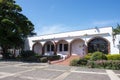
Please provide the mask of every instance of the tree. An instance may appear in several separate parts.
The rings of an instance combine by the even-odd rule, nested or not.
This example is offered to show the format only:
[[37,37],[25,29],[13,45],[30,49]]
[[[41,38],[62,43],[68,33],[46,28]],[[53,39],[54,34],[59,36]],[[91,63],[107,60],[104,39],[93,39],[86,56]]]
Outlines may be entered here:
[[19,5],[16,4],[15,0],[0,0],[0,46],[2,47],[3,53],[3,54],[7,53],[7,49],[11,48],[15,48],[22,47],[24,43],[24,39],[28,36],[31,35],[35,35],[34,31],[33,33],[34,29],[34,26],[30,20],[25,16],[21,13],[22,9]]
[[117,26],[114,30],[113,28],[114,35],[120,34],[120,25],[118,23]]
[[[118,34],[120,34],[120,25],[118,23],[117,26],[114,30],[113,28],[113,34],[114,32],[113,37],[114,35],[114,39],[115,41],[115,36]],[[120,40],[118,46],[117,44],[119,51],[120,54]]]

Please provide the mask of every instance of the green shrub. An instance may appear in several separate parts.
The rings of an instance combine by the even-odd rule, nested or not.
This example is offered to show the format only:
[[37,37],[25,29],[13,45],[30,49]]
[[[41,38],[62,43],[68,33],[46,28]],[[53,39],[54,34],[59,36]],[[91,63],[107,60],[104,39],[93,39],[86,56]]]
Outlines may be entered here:
[[79,58],[81,59],[73,59],[70,63],[71,66],[83,66],[87,64],[87,60],[83,58]]
[[86,55],[91,56],[92,56],[92,53],[89,53]]
[[120,61],[112,61],[112,69],[120,70]]
[[60,58],[60,56],[58,55],[49,55],[51,56],[45,56],[49,59],[48,60],[52,61],[61,59]]
[[108,66],[108,64],[109,62],[105,60],[98,60],[96,61],[89,61],[87,65],[88,67],[95,68],[106,68],[104,67]]
[[89,61],[87,65],[88,67],[93,68],[100,68],[111,69],[120,70],[120,61],[116,60],[112,61],[114,60],[100,60],[96,61]]
[[96,61],[97,60],[107,60],[107,59],[106,55],[101,52],[94,52],[91,57],[90,60]]
[[120,54],[114,54],[110,55],[107,55],[107,59],[110,60],[120,60]]
[[48,61],[47,57],[41,57],[40,60],[40,62],[44,62],[42,63],[48,62]]
[[72,59],[74,60],[70,61],[70,66],[79,66],[78,61],[78,59]]
[[86,65],[87,64],[87,60],[83,58],[81,58],[78,60],[78,64],[81,65]]
[[95,65],[94,61],[88,61],[87,66],[90,68],[94,68],[95,66]]
[[38,60],[39,59],[35,56],[28,56],[30,57],[23,59],[26,61],[28,61],[37,62]]
[[3,55],[3,59],[15,59],[15,58],[14,54],[10,53],[4,53]]
[[25,61],[38,62],[40,57],[41,57],[41,56],[37,54],[32,51],[23,51],[20,53],[20,57],[19,58],[24,61]]
[[91,56],[87,55],[84,57],[84,59],[89,60],[90,60]]
[[22,51],[20,54],[21,58],[27,58],[31,56],[35,56],[36,54],[32,51]]

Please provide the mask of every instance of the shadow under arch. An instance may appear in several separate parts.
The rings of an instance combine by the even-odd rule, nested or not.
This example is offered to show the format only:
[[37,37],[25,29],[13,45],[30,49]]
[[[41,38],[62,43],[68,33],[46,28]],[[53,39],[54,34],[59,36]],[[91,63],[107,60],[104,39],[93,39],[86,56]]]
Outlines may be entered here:
[[92,53],[96,51],[99,51],[104,53],[105,54],[109,54],[110,52],[110,42],[106,39],[100,36],[96,36],[98,37],[94,37],[90,39],[87,43],[88,47],[88,53]]

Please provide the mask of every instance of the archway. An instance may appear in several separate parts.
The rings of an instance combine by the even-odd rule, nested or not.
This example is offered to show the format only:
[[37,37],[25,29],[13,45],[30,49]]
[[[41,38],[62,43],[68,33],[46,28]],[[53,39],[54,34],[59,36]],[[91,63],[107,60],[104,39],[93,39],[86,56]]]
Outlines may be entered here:
[[38,42],[34,44],[33,47],[33,51],[38,54],[42,54],[42,47],[41,43],[38,43]]
[[67,41],[65,40],[59,40],[57,43],[57,54],[67,55],[69,53],[68,50],[68,46],[69,46]]
[[92,38],[88,43],[88,53],[92,53],[96,51],[98,51],[102,52],[106,54],[108,54],[110,49],[110,45],[109,41],[101,37],[94,37],[96,38]]
[[77,38],[79,39],[74,39],[71,43],[71,54],[74,55],[84,56],[86,54],[87,48],[85,44],[84,40]]
[[44,45],[44,54],[47,55],[54,55],[55,53],[55,43],[54,43],[51,41],[47,41]]

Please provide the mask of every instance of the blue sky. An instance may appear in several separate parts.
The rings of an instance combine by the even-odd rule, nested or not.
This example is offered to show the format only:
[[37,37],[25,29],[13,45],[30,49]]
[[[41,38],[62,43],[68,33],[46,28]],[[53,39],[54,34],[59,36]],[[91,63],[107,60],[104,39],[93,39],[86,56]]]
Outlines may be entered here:
[[102,27],[111,26],[116,27],[117,23],[119,23],[120,25],[120,0],[16,0],[17,4],[19,4],[22,8],[23,9],[22,13],[28,17],[32,22],[33,23],[35,28],[35,32],[39,35],[55,33],[68,31],[79,30],[87,29],[96,27]]

